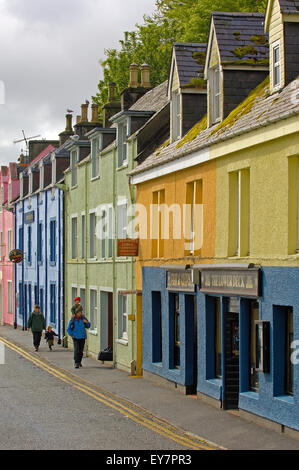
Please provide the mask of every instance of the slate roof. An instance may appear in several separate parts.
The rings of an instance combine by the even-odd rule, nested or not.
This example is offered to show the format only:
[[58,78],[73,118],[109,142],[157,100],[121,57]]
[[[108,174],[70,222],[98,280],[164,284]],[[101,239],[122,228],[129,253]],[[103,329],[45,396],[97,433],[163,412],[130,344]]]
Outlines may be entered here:
[[220,54],[221,63],[228,61],[236,61],[241,64],[249,60],[256,62],[267,59],[269,55],[268,40],[268,36],[264,32],[264,15],[257,13],[238,13],[212,12],[212,21],[215,27],[215,31]]
[[180,84],[182,86],[190,84],[190,80],[193,78],[203,77],[207,44],[201,43],[173,43],[173,50],[176,60]]
[[299,14],[299,0],[279,0],[280,7],[283,14]]
[[129,108],[129,111],[153,111],[157,112],[161,109],[166,105],[168,101],[167,92],[167,80],[161,84],[146,93],[142,97],[138,99],[136,103]]
[[194,132],[196,125],[193,129],[195,138],[187,142],[185,137],[181,141],[181,147],[177,147],[177,141],[158,151],[157,150],[153,153],[141,164],[134,169],[130,174],[132,176],[150,169],[177,159],[200,150],[209,146],[251,131],[255,129],[264,127],[273,123],[299,114],[299,100],[294,99],[298,93],[299,85],[299,81],[293,81],[278,94],[269,95],[269,79],[267,79],[259,86],[220,124],[207,129],[206,126],[202,126],[202,131]]

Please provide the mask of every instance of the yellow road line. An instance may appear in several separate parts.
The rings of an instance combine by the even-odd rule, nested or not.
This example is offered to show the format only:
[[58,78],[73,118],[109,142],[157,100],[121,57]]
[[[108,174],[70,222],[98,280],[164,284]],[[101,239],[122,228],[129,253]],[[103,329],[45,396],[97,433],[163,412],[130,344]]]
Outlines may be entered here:
[[[48,365],[44,362],[9,341],[5,338],[0,337],[0,339],[5,345],[44,370],[61,380],[74,387],[98,401],[112,408],[136,422],[182,445],[195,450],[214,450],[216,447],[221,448],[215,444],[215,448],[209,447],[207,441],[196,437],[192,438],[184,437],[188,435],[184,431],[176,430],[173,426],[166,423],[163,425],[158,424],[139,413],[117,401],[112,399],[96,390],[86,385],[79,382],[79,380],[74,379]],[[163,421],[155,417],[154,418],[159,421]]]

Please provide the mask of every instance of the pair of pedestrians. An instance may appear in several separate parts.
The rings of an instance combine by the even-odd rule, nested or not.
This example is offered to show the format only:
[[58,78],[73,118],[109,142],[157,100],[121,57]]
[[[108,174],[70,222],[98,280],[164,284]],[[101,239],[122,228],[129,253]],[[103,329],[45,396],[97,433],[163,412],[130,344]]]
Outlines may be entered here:
[[33,343],[36,353],[40,346],[42,335],[43,330],[46,330],[45,337],[47,341],[50,351],[54,343],[54,336],[59,336],[53,331],[51,326],[46,327],[46,322],[44,316],[40,310],[39,305],[35,305],[34,310],[30,315],[27,324],[27,328],[29,332],[31,328],[33,336]]

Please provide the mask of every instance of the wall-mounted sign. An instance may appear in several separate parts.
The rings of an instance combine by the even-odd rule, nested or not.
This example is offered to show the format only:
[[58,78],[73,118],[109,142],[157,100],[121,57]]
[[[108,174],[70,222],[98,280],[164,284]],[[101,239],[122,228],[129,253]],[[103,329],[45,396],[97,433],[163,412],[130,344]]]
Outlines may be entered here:
[[252,297],[257,297],[261,296],[261,270],[257,268],[258,269],[246,269],[242,270],[234,269],[235,270],[227,269],[216,269],[202,270],[201,275],[201,286],[200,291],[204,293],[217,293],[225,295],[234,295]]
[[18,249],[13,249],[9,254],[9,258],[11,262],[16,263],[21,263],[19,262],[23,261],[24,255],[22,251]]
[[28,212],[24,214],[25,222],[25,224],[30,224],[34,222],[34,213],[35,215],[34,211],[30,211],[32,212]]
[[129,239],[118,239],[117,242],[117,256],[120,257],[133,257],[138,256],[139,239],[131,239],[127,238]]
[[195,285],[193,281],[193,276],[191,270],[187,271],[166,271],[166,286],[167,290],[176,292],[180,291],[185,292],[195,292]]

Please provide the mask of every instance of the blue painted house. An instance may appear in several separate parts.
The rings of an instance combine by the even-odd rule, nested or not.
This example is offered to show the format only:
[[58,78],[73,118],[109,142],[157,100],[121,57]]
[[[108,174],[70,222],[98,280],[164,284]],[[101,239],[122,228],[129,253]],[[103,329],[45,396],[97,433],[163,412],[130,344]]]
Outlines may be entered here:
[[[37,157],[33,159],[20,175],[20,197],[15,202],[15,225],[16,247],[24,251],[24,261],[16,266],[15,279],[17,304],[16,319],[17,325],[26,328],[28,318],[35,304],[39,304],[49,326],[50,324],[58,335],[59,342],[63,336],[63,187],[59,185],[63,182],[64,172],[69,166],[69,153],[66,147],[66,139],[74,132],[67,126],[66,131],[60,134],[60,145],[57,149],[52,145],[47,146]],[[71,117],[67,115],[67,122],[70,126]]]

